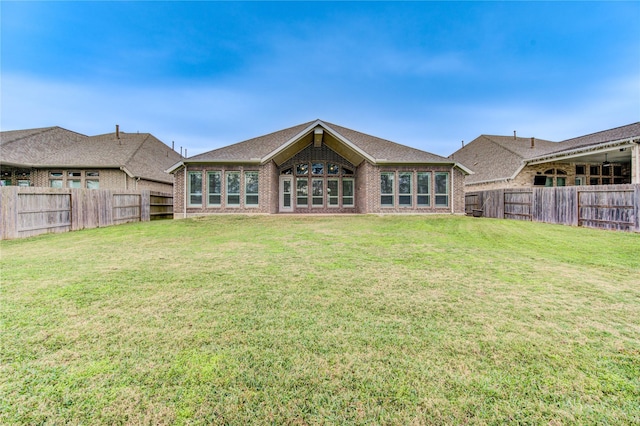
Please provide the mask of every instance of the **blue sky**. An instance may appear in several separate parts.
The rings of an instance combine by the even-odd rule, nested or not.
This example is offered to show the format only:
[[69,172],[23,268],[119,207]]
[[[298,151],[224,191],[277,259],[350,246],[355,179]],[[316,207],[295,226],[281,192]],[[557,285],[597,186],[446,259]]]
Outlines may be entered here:
[[444,156],[482,134],[518,135],[560,140],[640,121],[640,2],[118,2],[1,2],[1,104],[0,127],[5,130],[58,126],[90,135],[113,132],[117,123],[124,132],[150,132],[167,144],[187,148],[189,156],[318,118]]

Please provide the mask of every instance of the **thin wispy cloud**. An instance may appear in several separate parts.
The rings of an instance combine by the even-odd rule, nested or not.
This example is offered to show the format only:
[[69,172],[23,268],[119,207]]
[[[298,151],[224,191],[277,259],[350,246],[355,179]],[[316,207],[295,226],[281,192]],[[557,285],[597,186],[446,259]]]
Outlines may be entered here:
[[445,156],[482,133],[507,134],[517,133],[556,141],[640,120],[640,44],[636,27],[640,17],[640,3],[523,3],[427,2],[323,3],[131,2],[113,3],[75,2],[27,3],[2,2],[1,129],[5,130],[56,125],[87,134],[109,133],[118,123],[124,131],[150,132],[168,144],[186,147],[191,155],[318,118]]

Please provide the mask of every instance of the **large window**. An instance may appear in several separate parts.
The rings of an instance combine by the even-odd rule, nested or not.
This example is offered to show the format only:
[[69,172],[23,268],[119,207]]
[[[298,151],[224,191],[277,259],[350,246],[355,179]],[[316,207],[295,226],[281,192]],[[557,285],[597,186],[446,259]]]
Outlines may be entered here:
[[398,175],[398,205],[401,207],[412,207],[412,193],[413,181],[412,183],[413,174],[409,172],[400,172]]
[[202,206],[202,172],[199,171],[195,172],[188,172],[188,195],[189,193],[188,204],[190,206]]
[[431,204],[430,194],[431,192],[430,182],[431,178],[431,173],[427,172],[417,172],[417,205],[420,207],[430,206]]
[[227,189],[226,193],[227,197],[227,206],[236,206],[240,205],[240,191],[241,187],[240,180],[240,172],[227,172]]
[[339,179],[327,179],[327,203],[329,207],[339,207]]
[[342,203],[343,207],[354,207],[354,179],[344,178],[342,181]]
[[221,171],[213,171],[208,173],[208,206],[221,206],[221,192],[222,182]]
[[447,207],[449,204],[449,173],[445,172],[435,172],[435,203],[436,207]]
[[259,202],[259,175],[257,171],[249,171],[245,173],[245,205],[254,207],[258,206]]
[[308,178],[298,178],[296,182],[296,205],[299,207],[308,207]]
[[394,172],[382,172],[381,175],[381,197],[380,201],[382,207],[392,207],[394,204]]
[[323,187],[324,181],[323,179],[312,179],[312,207],[323,207],[324,193]]

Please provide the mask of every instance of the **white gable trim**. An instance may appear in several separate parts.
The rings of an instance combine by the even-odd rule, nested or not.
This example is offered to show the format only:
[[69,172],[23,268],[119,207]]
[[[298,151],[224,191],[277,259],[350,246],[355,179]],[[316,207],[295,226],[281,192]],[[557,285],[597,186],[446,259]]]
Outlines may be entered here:
[[329,133],[338,140],[357,153],[371,162],[375,164],[376,160],[356,146],[338,132],[330,127],[322,121],[318,119],[297,134],[295,135],[279,147],[263,157],[260,162],[264,164],[268,162],[302,138],[312,132],[319,126]]

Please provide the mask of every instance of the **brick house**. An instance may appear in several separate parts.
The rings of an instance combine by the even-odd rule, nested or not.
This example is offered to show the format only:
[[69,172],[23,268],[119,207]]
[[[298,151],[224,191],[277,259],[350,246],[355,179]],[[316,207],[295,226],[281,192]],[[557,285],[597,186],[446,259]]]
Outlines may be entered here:
[[315,120],[181,160],[166,171],[175,175],[174,194],[174,218],[183,218],[191,216],[224,213],[299,213],[464,213],[463,181],[470,170],[452,160],[319,120]]
[[66,188],[73,188],[139,190],[143,189],[169,193],[173,193],[173,176],[164,171],[183,157],[149,133],[124,133],[116,125],[116,132],[97,136],[88,136],[58,127],[54,127],[0,132],[0,182],[4,187],[9,185]]
[[504,188],[519,188],[544,186],[602,185],[636,183],[640,183],[640,122],[570,139],[560,142],[512,136],[500,136],[482,135],[451,155],[449,159],[463,164],[474,172],[465,180],[465,192]]

